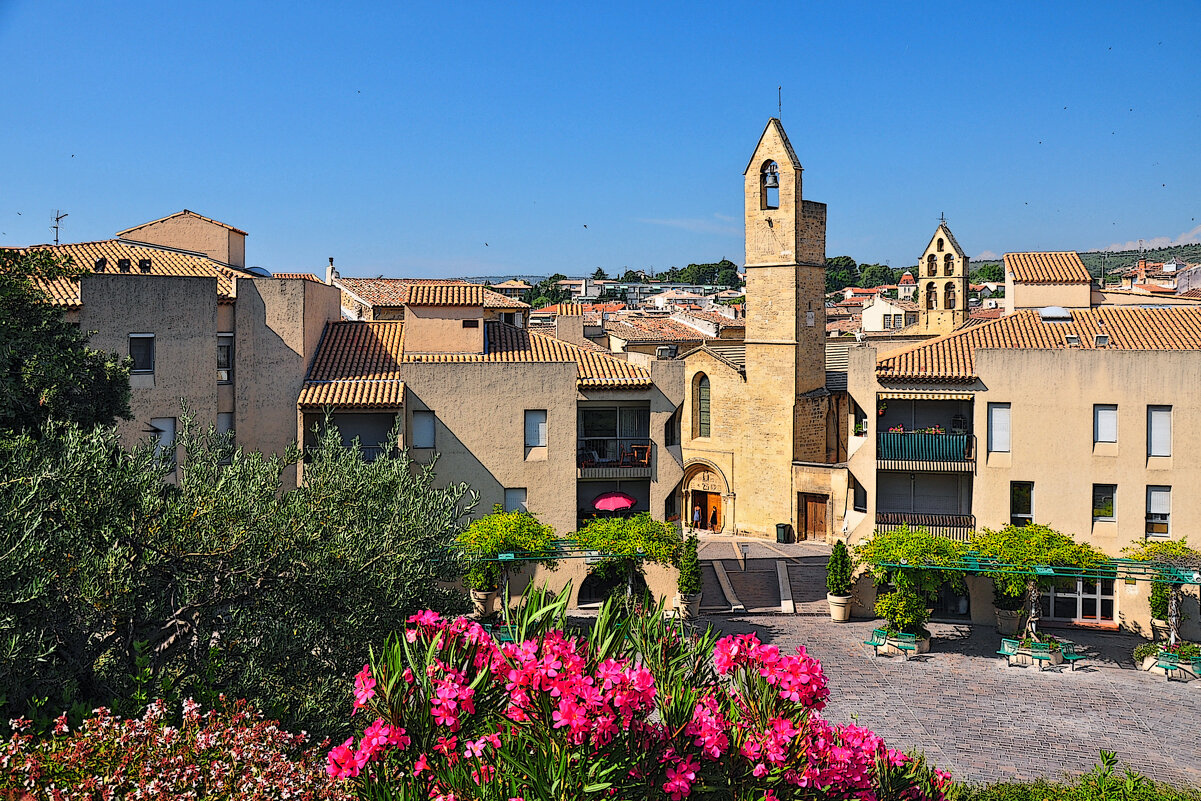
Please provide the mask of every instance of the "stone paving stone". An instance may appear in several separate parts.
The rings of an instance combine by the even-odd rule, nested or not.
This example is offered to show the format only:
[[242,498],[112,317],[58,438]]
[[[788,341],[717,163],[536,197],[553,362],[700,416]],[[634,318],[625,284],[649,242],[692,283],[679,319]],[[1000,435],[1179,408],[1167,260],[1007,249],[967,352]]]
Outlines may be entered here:
[[[891,746],[925,752],[936,765],[951,770],[956,778],[971,781],[997,781],[1015,777],[1056,779],[1089,771],[1102,749],[1115,751],[1122,762],[1153,778],[1185,786],[1201,786],[1201,742],[1196,725],[1201,718],[1201,680],[1169,683],[1162,677],[1135,670],[1129,652],[1139,640],[1130,635],[1073,630],[1060,633],[1080,645],[1090,657],[1077,671],[1008,667],[994,653],[1000,640],[991,627],[960,624],[930,624],[936,638],[929,659],[904,661],[901,657],[871,657],[871,649],[861,644],[878,622],[858,620],[839,625],[813,615],[714,617],[706,619],[725,633],[757,632],[760,638],[791,652],[801,644],[824,664],[832,695],[824,714],[835,723],[854,720],[879,732]],[[797,581],[808,583],[815,574],[800,553],[788,571],[797,593]]]

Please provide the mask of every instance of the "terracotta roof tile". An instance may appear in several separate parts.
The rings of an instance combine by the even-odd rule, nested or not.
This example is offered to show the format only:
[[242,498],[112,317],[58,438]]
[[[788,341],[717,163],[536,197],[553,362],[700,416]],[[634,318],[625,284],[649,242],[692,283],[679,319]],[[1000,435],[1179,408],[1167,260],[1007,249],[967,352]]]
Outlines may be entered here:
[[745,328],[745,318],[732,318],[715,311],[695,310],[686,312],[688,316],[716,324],[722,328]]
[[325,283],[315,275],[311,273],[295,273],[277,272],[279,273],[274,273],[272,277],[282,279],[300,279],[320,283]]
[[598,350],[585,349],[545,335],[494,322],[486,323],[486,352],[482,354],[464,353],[420,354],[404,356],[403,322],[343,322],[328,322],[300,396],[299,406],[309,408],[329,405],[360,408],[394,408],[403,404],[404,383],[401,379],[401,364],[408,363],[574,362],[577,367],[577,383],[580,388],[618,387],[627,388],[651,386],[650,376],[646,370]]
[[709,338],[700,331],[679,321],[666,317],[639,317],[629,316],[618,319],[612,318],[605,323],[605,332],[628,342],[699,342]]
[[1183,298],[1194,299],[1201,299],[1201,287],[1196,289],[1191,289],[1187,291],[1180,294],[1179,297]]
[[[1106,334],[1110,338],[1106,350],[1201,350],[1201,309],[1189,307],[1140,308],[1133,306],[1109,306],[1086,310],[1070,310],[1071,321],[1056,322],[1044,320],[1037,310],[1024,310],[967,328],[878,360],[876,371],[879,380],[970,382],[975,381],[974,354],[980,348],[1062,349],[1096,349],[1094,334]],[[1066,338],[1070,333],[1078,337],[1078,344],[1069,345]]]
[[[253,276],[239,272],[205,256],[134,244],[113,239],[60,245],[41,245],[15,249],[22,253],[38,250],[52,251],[61,257],[70,257],[75,265],[95,275],[123,275],[119,262],[124,259],[129,261],[128,275],[216,278],[218,300],[231,301],[233,277],[238,276],[249,278]],[[77,309],[81,303],[79,280],[62,278],[52,281],[35,281],[36,285],[49,296],[51,304]],[[138,262],[150,259],[149,272],[144,272]]]
[[1006,273],[1013,273],[1015,282],[1029,284],[1089,284],[1092,279],[1077,253],[1073,251],[1067,252],[1044,252],[1008,253],[1003,256]]
[[[486,308],[511,309],[528,309],[529,305],[519,300],[510,298],[479,285],[457,280],[440,279],[382,278],[337,278],[335,284],[372,307],[399,307],[409,303],[410,289],[414,287],[427,287],[426,291],[436,294],[438,290],[428,289],[432,287],[462,286],[479,288],[482,298],[482,305]],[[441,303],[428,305],[481,305],[477,302],[470,304],[449,304]]]
[[407,301],[407,305],[420,306],[483,306],[483,287],[479,285],[459,284],[417,284],[409,287]]

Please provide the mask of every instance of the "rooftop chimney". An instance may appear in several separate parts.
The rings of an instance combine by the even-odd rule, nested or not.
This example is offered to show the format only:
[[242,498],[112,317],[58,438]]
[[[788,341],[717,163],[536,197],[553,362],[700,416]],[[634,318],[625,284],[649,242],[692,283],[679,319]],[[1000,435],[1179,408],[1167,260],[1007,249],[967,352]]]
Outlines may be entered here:
[[1138,273],[1138,283],[1146,283],[1146,257],[1140,256],[1137,269]]
[[334,257],[329,257],[329,262],[326,273],[325,283],[331,286],[335,278],[339,277],[337,272],[334,267]]

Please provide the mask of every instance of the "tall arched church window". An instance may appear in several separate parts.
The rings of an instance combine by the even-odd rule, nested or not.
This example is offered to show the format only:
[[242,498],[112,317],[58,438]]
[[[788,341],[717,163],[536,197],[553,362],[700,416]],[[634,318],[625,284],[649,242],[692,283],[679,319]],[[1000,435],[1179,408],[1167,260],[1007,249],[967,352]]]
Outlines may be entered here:
[[937,258],[934,254],[930,254],[927,259],[927,273],[929,276],[933,276],[937,275]]
[[926,291],[926,310],[935,310],[938,308],[937,299],[937,290],[934,283],[928,283]]
[[953,254],[947,253],[944,257],[944,276],[950,276],[954,274],[954,263]]
[[710,382],[706,375],[698,372],[694,386],[694,437],[709,437],[711,432],[711,397]]
[[761,167],[760,184],[761,210],[779,209],[779,171],[776,162],[769,160]]
[[946,309],[955,309],[956,297],[955,287],[953,282],[947,282],[944,292],[944,304]]

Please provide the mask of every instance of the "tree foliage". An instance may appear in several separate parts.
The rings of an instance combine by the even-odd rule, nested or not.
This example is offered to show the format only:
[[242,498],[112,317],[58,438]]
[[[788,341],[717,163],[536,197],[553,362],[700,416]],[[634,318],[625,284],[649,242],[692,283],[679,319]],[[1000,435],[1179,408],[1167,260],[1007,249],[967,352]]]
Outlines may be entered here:
[[934,535],[923,528],[910,529],[907,525],[887,532],[877,531],[870,540],[857,546],[854,554],[857,561],[869,567],[878,587],[893,589],[880,595],[877,600],[876,613],[889,621],[890,629],[924,635],[924,625],[928,618],[927,608],[934,601],[941,586],[948,583],[960,593],[965,589],[962,573],[953,569],[959,562],[965,550],[963,543]]
[[465,485],[436,486],[433,465],[418,464],[390,448],[370,463],[328,428],[308,454],[301,488],[282,487],[280,478],[299,458],[295,448],[281,458],[232,450],[223,437],[197,428],[185,415],[178,438],[185,454],[177,468],[158,464],[149,446],[125,452],[111,429],[70,427],[39,439],[26,434],[0,444],[0,634],[0,694],[9,717],[19,716],[36,699],[50,698],[50,707],[97,706],[133,696],[137,688],[168,697],[194,696],[209,705],[220,692],[251,699],[275,717],[312,728],[324,725],[342,703],[338,688],[364,660],[365,643],[387,634],[407,615],[424,607],[458,610],[465,599],[444,584],[460,575],[460,564],[448,551],[477,499]]
[[48,251],[34,251],[24,254],[0,248],[0,430],[37,432],[49,420],[78,423],[86,427],[129,417],[129,360],[116,355],[103,353],[88,347],[88,335],[64,320],[61,308],[50,304],[33,279],[79,279],[80,273],[69,260],[60,259]]
[[702,586],[702,573],[701,566],[698,556],[698,538],[693,534],[687,538],[683,545],[680,558],[679,573],[677,584],[677,591],[682,595],[690,595],[701,592]]
[[848,286],[856,286],[859,279],[858,265],[855,260],[848,256],[838,256],[826,260],[825,271],[826,293],[839,291]]
[[843,540],[838,540],[832,548],[831,553],[827,566],[827,590],[830,595],[844,597],[850,595],[853,566],[847,546]]
[[[547,552],[553,548],[556,540],[553,528],[540,522],[531,513],[519,511],[504,512],[500,504],[495,504],[493,512],[472,522],[456,539],[458,545],[472,563],[467,573],[467,583],[473,590],[484,591],[496,589],[501,577],[501,565],[494,560],[499,554],[507,552]],[[553,566],[555,559],[547,558],[536,562],[548,566]]]
[[899,276],[892,268],[881,264],[859,264],[860,275],[858,286],[868,288],[888,284],[896,284]]
[[[1105,560],[1105,555],[1088,544],[1075,542],[1071,537],[1039,524],[1016,526],[1011,524],[998,531],[984,529],[971,540],[971,548],[986,557],[991,557],[999,562],[1028,570],[1029,574],[981,571],[981,575],[992,578],[1000,591],[1007,595],[1019,595],[1026,591],[1029,582],[1034,576],[1034,568],[1039,565],[1087,569]],[[1048,588],[1053,578],[1038,579],[1039,587]]]
[[996,283],[1005,284],[1004,267],[998,262],[990,262],[988,263],[983,263],[971,273],[971,279],[973,283]]

